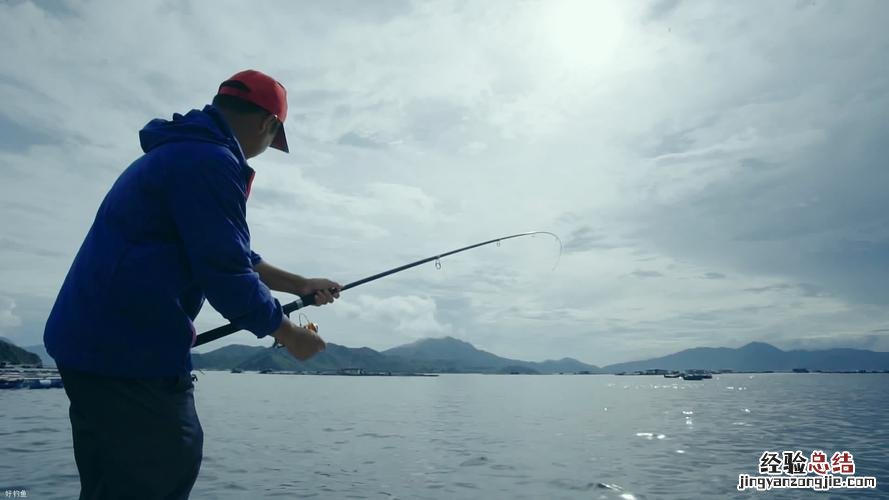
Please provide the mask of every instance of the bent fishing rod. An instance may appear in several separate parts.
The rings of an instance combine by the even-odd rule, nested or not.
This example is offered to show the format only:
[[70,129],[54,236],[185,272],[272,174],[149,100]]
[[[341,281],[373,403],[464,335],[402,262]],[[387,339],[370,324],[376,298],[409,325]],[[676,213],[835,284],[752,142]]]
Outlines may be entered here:
[[[560,249],[559,256],[561,256],[562,242],[556,234],[545,231],[531,231],[493,239],[429,257],[376,274],[345,285],[339,289],[343,291],[426,263],[434,261],[437,268],[441,267],[439,259],[452,255],[490,244],[497,243],[510,239],[541,234],[550,235],[558,241]],[[192,347],[196,347],[239,331],[242,329],[231,323],[197,335],[195,342]],[[283,306],[284,313],[289,316],[293,312],[304,307],[314,304],[314,293],[297,297],[297,299]]]

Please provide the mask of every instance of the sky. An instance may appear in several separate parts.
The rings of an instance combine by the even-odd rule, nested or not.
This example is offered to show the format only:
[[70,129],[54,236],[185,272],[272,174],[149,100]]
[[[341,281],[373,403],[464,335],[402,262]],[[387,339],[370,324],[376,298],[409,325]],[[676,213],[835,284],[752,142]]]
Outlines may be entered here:
[[[889,71],[883,62],[889,49],[889,3],[881,1],[688,2],[682,1],[292,1],[96,2],[6,0],[0,7],[0,333],[22,346],[41,344],[44,324],[56,294],[106,192],[120,173],[141,154],[137,131],[151,119],[207,105],[220,82],[244,68],[260,69],[288,88],[290,110],[285,124],[292,154],[271,150],[249,162],[258,172],[247,208],[253,248],[272,264],[302,275],[350,282],[408,262],[499,236],[538,229],[559,234],[564,248],[547,236],[515,239],[464,253],[349,290],[335,304],[303,310],[328,342],[380,350],[428,337],[452,336],[502,356],[535,361],[571,357],[598,365],[641,359],[699,346],[735,347],[761,340],[786,349],[844,347],[889,351]],[[201,332],[226,322],[207,304],[195,324]],[[244,331],[207,345],[269,344]]]

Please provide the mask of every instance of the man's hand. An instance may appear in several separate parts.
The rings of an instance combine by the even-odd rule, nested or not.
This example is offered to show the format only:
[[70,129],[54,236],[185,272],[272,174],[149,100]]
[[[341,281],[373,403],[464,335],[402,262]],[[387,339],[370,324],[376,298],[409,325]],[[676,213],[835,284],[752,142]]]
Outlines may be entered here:
[[289,293],[301,296],[314,295],[314,305],[321,305],[331,303],[337,298],[342,287],[336,282],[326,279],[314,278],[310,279],[278,269],[265,261],[261,261],[253,267],[259,275],[261,280],[272,290]]
[[296,293],[301,296],[314,294],[314,304],[318,306],[331,303],[337,298],[339,298],[339,292],[342,287],[337,283],[328,279],[314,278],[309,279],[305,279],[303,284]]
[[326,348],[326,344],[318,334],[308,329],[293,324],[288,318],[285,317],[281,325],[272,335],[280,344],[287,348],[288,352],[301,361],[305,361]]

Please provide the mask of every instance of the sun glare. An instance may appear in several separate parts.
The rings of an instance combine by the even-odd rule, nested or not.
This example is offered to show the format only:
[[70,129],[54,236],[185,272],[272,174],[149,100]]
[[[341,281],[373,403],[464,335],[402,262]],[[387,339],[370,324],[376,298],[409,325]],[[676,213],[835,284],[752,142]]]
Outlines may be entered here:
[[541,27],[543,31],[543,38],[550,47],[554,61],[574,70],[598,70],[607,65],[613,60],[624,31],[624,22],[619,4],[606,2],[575,0],[544,3],[546,9],[541,19]]

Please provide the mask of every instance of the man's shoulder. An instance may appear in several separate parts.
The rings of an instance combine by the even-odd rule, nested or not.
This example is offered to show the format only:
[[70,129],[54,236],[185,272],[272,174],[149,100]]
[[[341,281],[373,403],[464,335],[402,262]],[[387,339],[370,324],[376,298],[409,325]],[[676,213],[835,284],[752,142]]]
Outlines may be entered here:
[[221,161],[239,164],[237,157],[229,145],[217,142],[197,140],[183,140],[164,145],[155,151],[162,154],[166,160],[188,160],[192,162],[204,160],[209,161]]
[[204,141],[180,141],[165,146],[156,150],[158,154],[154,160],[167,165],[167,170],[174,172],[180,171],[225,170],[235,173],[241,172],[242,166],[237,157],[227,145]]

